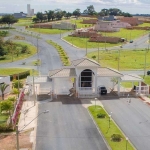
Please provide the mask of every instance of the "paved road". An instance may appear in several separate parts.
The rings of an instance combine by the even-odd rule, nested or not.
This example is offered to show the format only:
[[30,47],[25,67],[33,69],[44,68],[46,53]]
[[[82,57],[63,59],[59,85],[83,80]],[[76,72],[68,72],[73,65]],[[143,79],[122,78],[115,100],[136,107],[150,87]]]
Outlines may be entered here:
[[[142,101],[136,98],[131,98],[131,103],[129,104],[128,105],[127,98],[116,99],[111,97],[111,100],[107,99],[108,100],[101,100],[102,103],[109,114],[112,112],[112,117],[119,126],[130,140],[135,146],[138,150],[149,150],[150,148],[150,106],[149,106]],[[100,99],[104,99],[105,98],[104,96]]]
[[43,103],[39,104],[39,108],[38,111],[41,112],[45,110],[46,109],[50,110],[50,112],[38,118],[38,125],[36,137],[37,137],[36,141],[36,150],[108,150],[108,149],[97,129],[93,121],[89,115],[87,109],[84,108],[79,100],[74,100],[71,98],[69,99],[65,97],[63,98],[55,100],[53,101],[55,102]]

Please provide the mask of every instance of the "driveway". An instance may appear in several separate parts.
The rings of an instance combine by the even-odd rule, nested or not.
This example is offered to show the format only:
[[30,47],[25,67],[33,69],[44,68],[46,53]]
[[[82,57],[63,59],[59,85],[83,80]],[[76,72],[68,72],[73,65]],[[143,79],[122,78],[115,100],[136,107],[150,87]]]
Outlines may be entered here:
[[88,113],[87,109],[82,106],[81,101],[67,96],[61,96],[63,97],[58,97],[58,99],[51,102],[44,103],[40,103],[39,106],[38,111],[41,112],[48,109],[50,111],[49,113],[44,115],[44,114],[38,118],[37,126],[36,145],[36,150],[108,150],[107,146],[106,145],[98,131],[93,121]]
[[124,98],[117,99],[112,97],[111,98],[111,99],[106,96],[102,96],[104,97],[101,97],[101,101],[105,108],[109,114],[112,112],[112,117],[122,130],[125,134],[130,140],[137,149],[138,150],[149,150],[150,148],[150,106],[149,106],[139,99],[137,98],[131,98],[131,102],[130,105],[127,101],[130,99]]

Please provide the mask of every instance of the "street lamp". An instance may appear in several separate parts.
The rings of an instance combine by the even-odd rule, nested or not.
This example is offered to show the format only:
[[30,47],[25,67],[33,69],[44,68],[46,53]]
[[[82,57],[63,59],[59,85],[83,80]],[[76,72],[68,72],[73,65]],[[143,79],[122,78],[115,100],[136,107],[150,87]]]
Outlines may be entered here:
[[17,150],[19,150],[19,134],[22,130],[23,131],[24,128],[26,127],[37,118],[42,114],[44,113],[44,114],[49,112],[49,110],[46,110],[40,113],[33,119],[25,126],[20,130],[18,130],[18,125],[16,125],[16,134],[17,146]]
[[95,110],[96,108],[96,104],[97,98],[95,98]]
[[111,115],[109,115],[109,129],[110,127]]
[[126,150],[127,150],[128,144],[128,137],[126,137]]

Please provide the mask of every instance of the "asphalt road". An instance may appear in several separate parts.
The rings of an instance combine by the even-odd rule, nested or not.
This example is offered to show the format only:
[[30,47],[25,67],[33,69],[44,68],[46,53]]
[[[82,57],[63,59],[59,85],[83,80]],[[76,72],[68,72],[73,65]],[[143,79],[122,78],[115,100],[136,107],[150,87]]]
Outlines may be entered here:
[[107,99],[108,100],[103,100],[105,99],[104,95],[101,99],[101,101],[105,108],[109,114],[112,112],[111,116],[119,126],[125,134],[133,144],[136,148],[138,150],[149,150],[150,148],[150,106],[149,106],[142,101],[136,98],[131,98],[131,102],[130,104],[126,101],[129,99],[125,98],[117,99],[111,97],[111,100]]
[[73,100],[73,98],[67,99],[65,96],[63,100],[63,98],[55,100],[52,102],[39,104],[39,106],[38,111],[41,112],[48,109],[50,112],[38,118],[38,123],[36,137],[36,150],[108,150],[108,149],[102,137],[99,133],[93,121],[88,113],[87,109],[82,106],[80,101],[78,100]]

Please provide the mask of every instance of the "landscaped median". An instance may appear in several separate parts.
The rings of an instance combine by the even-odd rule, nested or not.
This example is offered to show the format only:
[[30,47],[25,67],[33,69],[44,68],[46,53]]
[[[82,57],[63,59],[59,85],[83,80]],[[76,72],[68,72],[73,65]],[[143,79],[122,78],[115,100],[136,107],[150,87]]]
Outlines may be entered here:
[[59,55],[64,66],[66,66],[70,65],[69,56],[68,58],[67,54],[61,46],[51,40],[47,40],[47,43],[51,44],[54,48],[55,47],[58,52]]
[[103,136],[111,148],[113,150],[134,150],[134,148],[131,144],[123,134],[116,124],[115,123],[107,113],[101,106],[92,106],[88,107],[88,109],[94,120],[101,132]]

